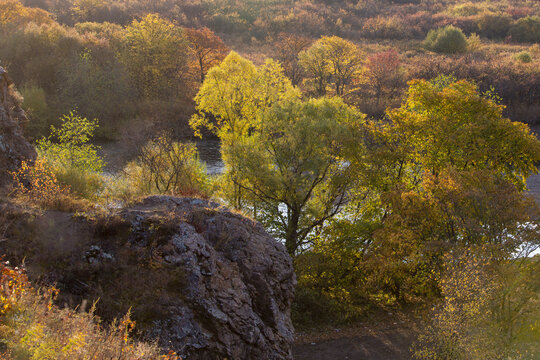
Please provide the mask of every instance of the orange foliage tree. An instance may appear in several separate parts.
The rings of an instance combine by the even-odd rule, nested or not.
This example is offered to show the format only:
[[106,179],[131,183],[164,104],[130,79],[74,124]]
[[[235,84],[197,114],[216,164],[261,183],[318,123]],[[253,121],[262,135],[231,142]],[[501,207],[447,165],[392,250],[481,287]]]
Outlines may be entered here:
[[210,68],[218,64],[222,61],[229,52],[229,48],[223,43],[222,39],[211,30],[205,27],[201,29],[185,29],[185,33],[189,41],[189,47],[191,52],[195,58],[198,66],[199,78],[201,83],[204,81],[206,74]]

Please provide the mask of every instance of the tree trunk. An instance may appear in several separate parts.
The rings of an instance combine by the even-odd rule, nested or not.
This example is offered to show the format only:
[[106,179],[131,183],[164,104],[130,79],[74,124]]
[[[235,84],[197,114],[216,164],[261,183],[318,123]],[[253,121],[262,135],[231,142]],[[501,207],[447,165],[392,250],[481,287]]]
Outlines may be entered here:
[[291,257],[294,257],[296,251],[299,245],[298,242],[298,227],[300,215],[299,211],[293,209],[290,216],[289,216],[286,233],[285,245],[288,252]]

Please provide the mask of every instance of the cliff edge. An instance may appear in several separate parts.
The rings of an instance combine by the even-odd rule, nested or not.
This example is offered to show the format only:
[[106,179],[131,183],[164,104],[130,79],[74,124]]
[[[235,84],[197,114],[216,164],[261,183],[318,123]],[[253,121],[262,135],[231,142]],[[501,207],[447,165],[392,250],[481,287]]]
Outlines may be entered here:
[[21,107],[21,101],[10,78],[4,68],[0,67],[0,189],[4,187],[11,182],[11,177],[9,173],[18,169],[22,161],[27,160],[35,160],[36,156],[36,151],[23,136],[22,126],[27,119],[26,115]]

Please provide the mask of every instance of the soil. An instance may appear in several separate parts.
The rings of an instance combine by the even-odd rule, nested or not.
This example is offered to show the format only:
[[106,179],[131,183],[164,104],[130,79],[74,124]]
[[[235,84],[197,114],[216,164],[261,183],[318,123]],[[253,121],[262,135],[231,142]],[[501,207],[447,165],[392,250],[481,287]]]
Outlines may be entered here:
[[410,349],[418,335],[418,320],[409,314],[391,312],[379,315],[373,319],[355,324],[345,328],[321,329],[298,334],[293,349],[294,360],[339,360],[343,359],[354,360],[411,360],[412,356]]

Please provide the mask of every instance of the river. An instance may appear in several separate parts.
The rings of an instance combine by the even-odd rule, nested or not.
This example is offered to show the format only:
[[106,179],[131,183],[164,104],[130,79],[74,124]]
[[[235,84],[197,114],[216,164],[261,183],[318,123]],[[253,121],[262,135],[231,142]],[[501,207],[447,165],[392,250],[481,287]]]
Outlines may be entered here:
[[[224,168],[224,164],[221,158],[219,140],[215,139],[205,139],[203,140],[195,141],[199,152],[200,160],[206,164],[207,174],[214,175],[222,173]],[[107,163],[106,171],[112,173],[116,172],[122,169],[128,161],[132,160],[135,156],[134,152],[123,147],[121,143],[116,142],[112,143],[100,144],[101,148],[100,153],[105,159]],[[530,177],[527,181],[530,194],[532,195],[540,206],[540,173]]]

